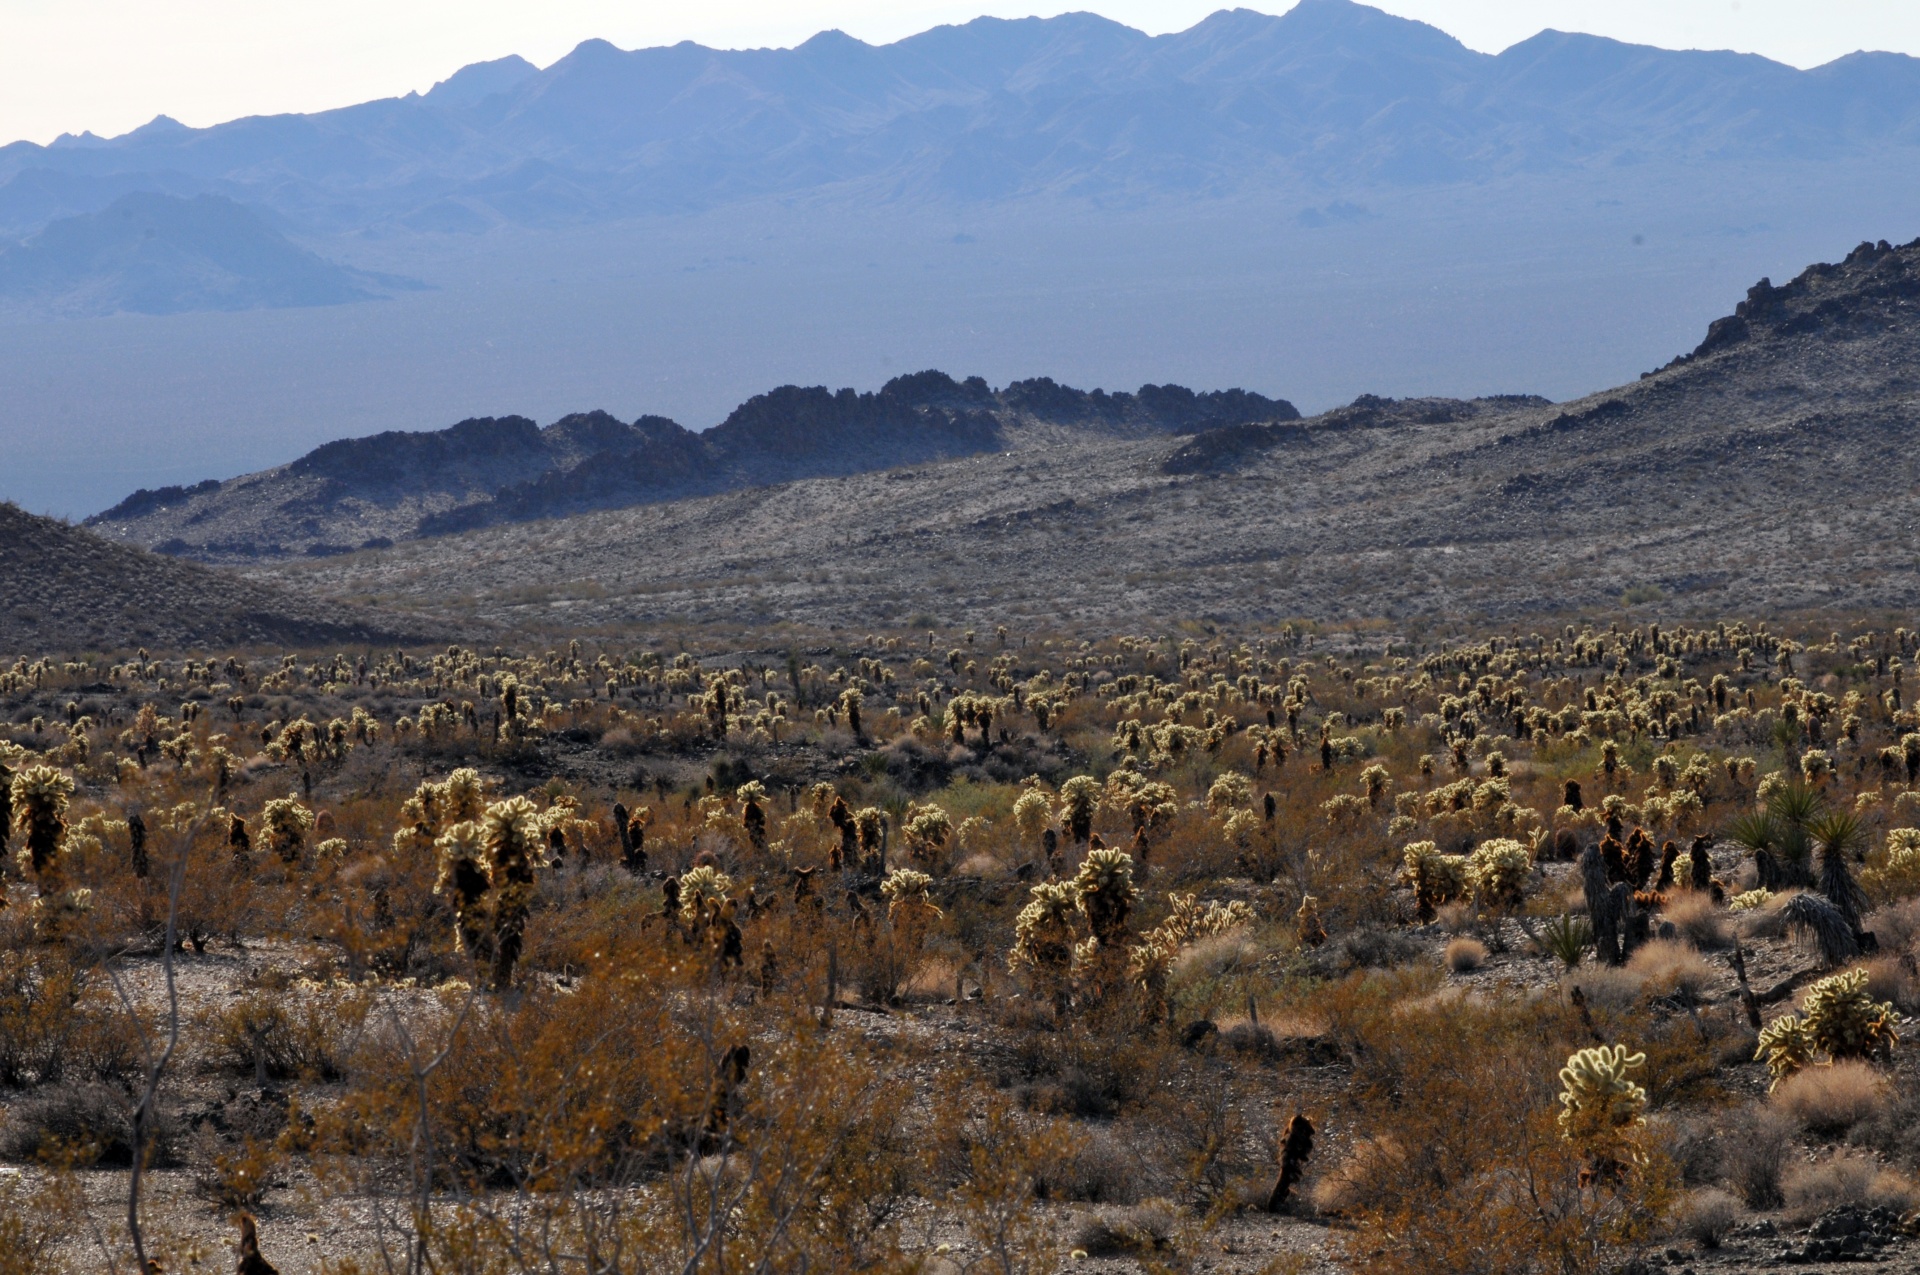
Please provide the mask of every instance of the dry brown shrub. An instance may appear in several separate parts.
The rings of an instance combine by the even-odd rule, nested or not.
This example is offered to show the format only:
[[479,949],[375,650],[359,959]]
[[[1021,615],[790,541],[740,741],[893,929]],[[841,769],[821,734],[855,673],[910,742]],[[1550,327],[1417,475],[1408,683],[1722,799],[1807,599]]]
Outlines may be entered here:
[[1909,952],[1920,953],[1920,897],[1882,906],[1866,917],[1862,928],[1876,935],[1882,951],[1894,955]]
[[1778,1109],[1808,1131],[1823,1135],[1836,1135],[1883,1112],[1888,1102],[1888,1081],[1872,1064],[1858,1060],[1841,1060],[1830,1065],[1805,1068],[1783,1081],[1770,1097]]
[[1717,973],[1701,954],[1685,943],[1668,940],[1655,940],[1640,947],[1628,961],[1627,970],[1643,980],[1644,989],[1648,994],[1677,996],[1687,1001],[1697,1001],[1714,981]]
[[1803,1221],[1836,1206],[1886,1207],[1902,1215],[1911,1212],[1920,1200],[1920,1190],[1910,1178],[1881,1164],[1871,1154],[1843,1150],[1827,1161],[1791,1166],[1783,1177],[1783,1198],[1792,1216]]
[[1741,1212],[1740,1202],[1727,1192],[1714,1188],[1692,1191],[1685,1199],[1678,1210],[1676,1225],[1678,1232],[1704,1249],[1717,1250],[1739,1219]]
[[1736,1113],[1728,1120],[1722,1155],[1722,1165],[1728,1184],[1752,1210],[1776,1209],[1782,1202],[1782,1176],[1796,1152],[1791,1141],[1795,1131],[1791,1121],[1777,1110],[1762,1103]]
[[1473,938],[1463,936],[1450,940],[1444,949],[1443,962],[1452,973],[1463,974],[1480,968],[1486,961],[1488,954],[1486,945]]
[[1732,931],[1728,913],[1714,902],[1710,894],[1688,891],[1676,895],[1663,911],[1662,917],[1674,926],[1680,938],[1703,950],[1714,950],[1727,946],[1731,941]]
[[1920,978],[1908,960],[1902,957],[1882,956],[1867,963],[1867,994],[1876,1001],[1889,1002],[1905,1015],[1912,1016],[1920,1013]]
[[[1343,1182],[1318,1197],[1343,1206],[1356,1228],[1337,1245],[1356,1267],[1393,1275],[1461,1271],[1515,1273],[1590,1268],[1615,1246],[1649,1235],[1673,1202],[1672,1170],[1657,1155],[1607,1189],[1582,1189],[1583,1158],[1556,1125],[1555,1076],[1576,1041],[1567,1011],[1544,1002],[1497,1003],[1463,998],[1443,1007],[1399,1013],[1379,1002],[1358,1006],[1355,1026],[1363,1041],[1352,1085],[1359,1112],[1357,1133],[1371,1148],[1339,1170]],[[1397,1099],[1408,1092],[1422,1095],[1416,1104]]]

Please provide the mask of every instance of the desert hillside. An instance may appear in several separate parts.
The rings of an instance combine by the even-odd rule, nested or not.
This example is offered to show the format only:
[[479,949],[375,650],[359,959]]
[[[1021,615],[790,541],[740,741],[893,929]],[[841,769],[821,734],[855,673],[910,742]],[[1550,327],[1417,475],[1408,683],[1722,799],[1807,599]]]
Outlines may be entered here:
[[117,650],[140,646],[193,647],[349,641],[422,640],[432,628],[368,615],[356,609],[110,542],[87,531],[0,502],[0,655],[39,655],[49,651]]
[[484,531],[314,564],[266,568],[258,576],[372,600],[505,622],[614,626],[785,618],[823,626],[1041,618],[1098,626],[1202,618],[1230,624],[1286,619],[1561,613],[1659,599],[1667,612],[1898,607],[1920,590],[1907,542],[1920,476],[1913,436],[1920,246],[1879,243],[1776,287],[1765,280],[1689,354],[1634,383],[1558,406],[1536,398],[1392,401],[1370,398],[1302,422],[1236,426],[1183,437],[1096,438]]

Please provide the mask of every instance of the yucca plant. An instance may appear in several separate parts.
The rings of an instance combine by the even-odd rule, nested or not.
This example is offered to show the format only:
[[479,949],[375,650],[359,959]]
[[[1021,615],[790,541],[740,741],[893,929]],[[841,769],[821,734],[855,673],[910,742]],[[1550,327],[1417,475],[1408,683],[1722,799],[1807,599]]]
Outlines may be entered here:
[[1542,945],[1548,953],[1560,961],[1564,967],[1570,970],[1578,967],[1585,955],[1587,949],[1593,942],[1593,931],[1586,919],[1563,913],[1558,917],[1547,921],[1542,928]]
[[1820,817],[1808,829],[1818,849],[1819,863],[1818,887],[1856,936],[1861,932],[1861,914],[1867,903],[1864,893],[1854,879],[1849,862],[1850,857],[1866,840],[1865,830],[1858,816],[1848,812],[1834,812]]

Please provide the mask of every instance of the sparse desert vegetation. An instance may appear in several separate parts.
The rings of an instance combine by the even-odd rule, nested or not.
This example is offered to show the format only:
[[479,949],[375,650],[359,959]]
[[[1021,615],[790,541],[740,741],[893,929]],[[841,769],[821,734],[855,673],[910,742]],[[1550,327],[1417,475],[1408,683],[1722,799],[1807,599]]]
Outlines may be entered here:
[[1731,621],[1679,626],[1604,622],[1419,642],[1375,628],[1117,636],[994,627],[663,642],[72,654],[16,659],[0,671],[7,906],[0,910],[0,1270],[192,1269],[228,1263],[246,1217],[262,1259],[287,1271],[1131,1270],[1572,1272],[1908,1252],[1920,1136],[1909,1035],[1920,933],[1920,713],[1908,705],[1920,632],[1864,621],[1822,631]]

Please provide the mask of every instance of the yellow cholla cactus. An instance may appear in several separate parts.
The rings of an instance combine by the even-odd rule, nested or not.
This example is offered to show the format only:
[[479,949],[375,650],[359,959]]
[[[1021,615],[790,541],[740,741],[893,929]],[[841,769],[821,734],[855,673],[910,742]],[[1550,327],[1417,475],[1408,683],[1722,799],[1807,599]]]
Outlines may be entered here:
[[1624,1130],[1643,1124],[1648,1092],[1629,1078],[1627,1073],[1645,1064],[1645,1053],[1630,1053],[1623,1044],[1582,1049],[1571,1055],[1558,1076],[1564,1087],[1559,1096],[1563,1109],[1558,1118],[1564,1136],[1575,1143],[1603,1150],[1618,1139]]
[[1481,843],[1467,858],[1465,869],[1466,884],[1481,905],[1489,907],[1516,907],[1524,900],[1526,882],[1533,866],[1532,857],[1526,845],[1514,839],[1494,838]]
[[690,923],[699,920],[708,904],[718,905],[731,891],[734,885],[732,878],[710,864],[702,864],[691,869],[679,878],[682,919]]
[[1786,1079],[1812,1063],[1816,1052],[1811,1035],[1799,1015],[1789,1014],[1777,1018],[1763,1029],[1759,1036],[1755,1060],[1766,1060],[1771,1078],[1770,1091]]
[[1867,992],[1867,970],[1856,969],[1821,980],[1813,985],[1804,1004],[1804,1020],[1814,1046],[1834,1058],[1885,1059],[1899,1041],[1893,1026],[1895,1014],[1892,1004],[1873,1001]]
[[1209,811],[1217,815],[1227,811],[1246,807],[1251,803],[1253,790],[1251,780],[1245,775],[1232,771],[1227,771],[1218,776],[1208,790],[1206,801]]
[[1086,916],[1094,937],[1101,943],[1116,943],[1124,932],[1127,918],[1138,893],[1133,882],[1133,860],[1126,852],[1108,848],[1092,850],[1084,859],[1072,884],[1079,908]]
[[890,871],[880,887],[881,894],[888,900],[890,918],[896,922],[922,916],[940,917],[945,914],[932,902],[930,894],[933,878],[927,874],[911,869],[900,868]]
[[1029,900],[1015,919],[1015,943],[1009,955],[1009,968],[1016,969],[1024,965],[1043,972],[1062,973],[1070,966],[1076,939],[1073,926],[1078,907],[1078,892],[1069,882],[1043,882],[1031,887]]
[[1044,793],[1033,788],[1028,788],[1015,801],[1012,808],[1012,817],[1023,841],[1036,844],[1051,819],[1051,802]]
[[74,781],[68,774],[47,765],[33,765],[15,775],[10,786],[14,832],[24,840],[17,857],[21,867],[39,875],[53,869],[65,830],[63,818],[74,790]]

